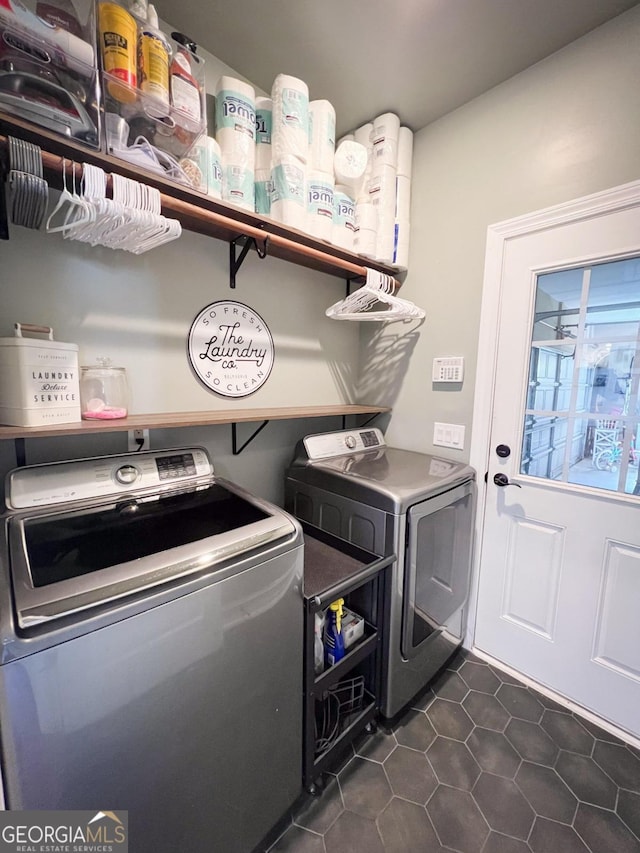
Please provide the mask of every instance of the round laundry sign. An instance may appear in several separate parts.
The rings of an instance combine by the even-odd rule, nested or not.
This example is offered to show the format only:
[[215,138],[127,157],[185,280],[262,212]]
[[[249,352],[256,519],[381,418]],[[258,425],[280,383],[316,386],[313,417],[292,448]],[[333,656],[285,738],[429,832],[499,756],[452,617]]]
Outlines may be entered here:
[[269,329],[263,319],[254,310],[239,302],[222,300],[208,305],[195,317],[190,329],[188,339],[188,354],[191,365],[197,377],[207,388],[225,397],[245,397],[257,391],[268,379],[274,362],[274,343]]

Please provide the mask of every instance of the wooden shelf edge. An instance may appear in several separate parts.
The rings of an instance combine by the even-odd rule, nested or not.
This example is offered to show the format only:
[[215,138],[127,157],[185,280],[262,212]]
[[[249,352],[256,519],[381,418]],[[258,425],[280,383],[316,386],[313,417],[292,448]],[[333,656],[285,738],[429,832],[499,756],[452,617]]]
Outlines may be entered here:
[[183,428],[247,422],[355,415],[373,415],[391,412],[391,407],[371,406],[356,404],[334,404],[330,405],[266,408],[149,414],[134,414],[122,419],[106,420],[85,420],[71,423],[31,427],[9,426],[0,426],[0,439],[9,439],[51,437],[67,435],[85,435],[94,433],[117,432],[143,428],[154,429]]
[[228,242],[244,236],[252,237],[262,243],[265,237],[269,238],[268,254],[291,263],[334,275],[362,281],[367,266],[392,276],[399,284],[407,274],[404,268],[380,263],[346,251],[295,229],[291,229],[275,221],[211,198],[118,158],[57,135],[22,119],[0,112],[0,133],[18,136],[41,147],[46,177],[53,187],[62,188],[62,160],[66,159],[80,164],[86,162],[136,180],[142,177],[145,183],[161,191],[162,213],[179,219],[184,229]]

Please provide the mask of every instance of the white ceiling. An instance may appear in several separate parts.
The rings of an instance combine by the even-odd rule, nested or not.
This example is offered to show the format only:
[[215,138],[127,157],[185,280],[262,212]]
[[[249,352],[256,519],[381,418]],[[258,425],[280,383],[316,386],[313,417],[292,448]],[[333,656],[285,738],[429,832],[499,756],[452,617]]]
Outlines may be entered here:
[[311,99],[329,99],[336,109],[338,136],[383,112],[393,111],[415,131],[535,63],[636,4],[639,0],[212,0],[157,0],[156,7],[163,17],[260,88],[268,92],[278,72],[300,77],[309,85]]

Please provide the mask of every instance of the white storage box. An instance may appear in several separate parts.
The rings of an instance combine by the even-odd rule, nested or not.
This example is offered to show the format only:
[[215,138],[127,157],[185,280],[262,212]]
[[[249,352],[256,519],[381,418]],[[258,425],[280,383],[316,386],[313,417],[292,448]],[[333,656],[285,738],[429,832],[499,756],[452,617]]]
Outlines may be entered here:
[[[14,338],[0,338],[0,424],[26,427],[69,423],[81,420],[79,384],[78,345],[53,340],[53,330],[49,327],[15,323]],[[23,331],[48,335],[47,339],[21,337]]]

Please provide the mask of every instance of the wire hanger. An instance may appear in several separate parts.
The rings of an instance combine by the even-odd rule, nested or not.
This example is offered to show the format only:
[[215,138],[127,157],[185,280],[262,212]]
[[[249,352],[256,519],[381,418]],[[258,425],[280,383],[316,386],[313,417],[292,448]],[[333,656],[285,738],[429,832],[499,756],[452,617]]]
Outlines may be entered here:
[[365,285],[327,309],[326,316],[338,320],[365,321],[385,321],[411,319],[421,319],[425,317],[425,312],[408,300],[402,299],[393,295],[394,281],[389,275],[367,268],[367,275]]

